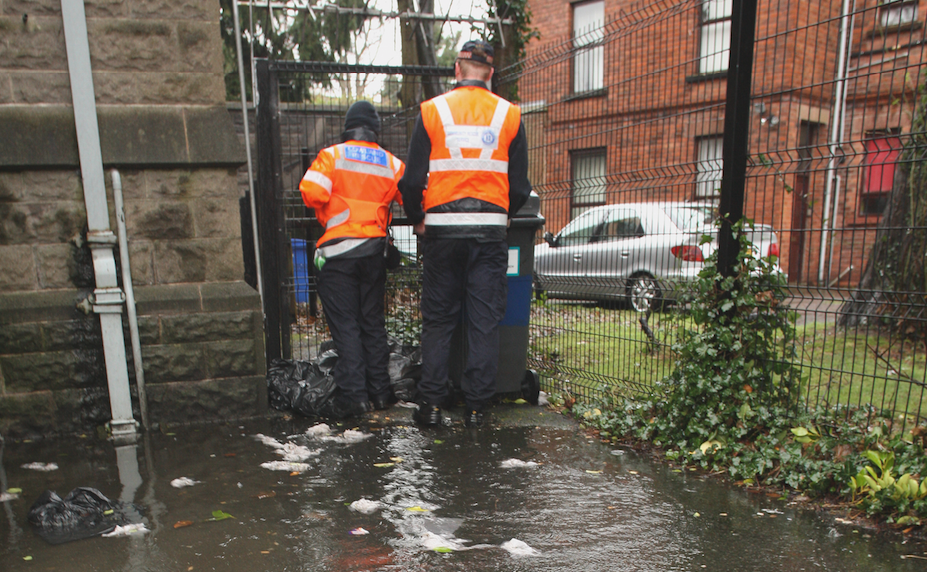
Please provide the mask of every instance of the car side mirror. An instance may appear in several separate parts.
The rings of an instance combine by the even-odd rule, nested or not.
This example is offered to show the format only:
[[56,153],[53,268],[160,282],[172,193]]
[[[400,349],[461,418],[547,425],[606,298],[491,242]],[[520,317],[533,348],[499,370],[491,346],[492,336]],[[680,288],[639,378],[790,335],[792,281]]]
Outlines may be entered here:
[[543,237],[546,243],[553,247],[554,246],[556,246],[556,237],[549,231],[548,231],[544,233]]

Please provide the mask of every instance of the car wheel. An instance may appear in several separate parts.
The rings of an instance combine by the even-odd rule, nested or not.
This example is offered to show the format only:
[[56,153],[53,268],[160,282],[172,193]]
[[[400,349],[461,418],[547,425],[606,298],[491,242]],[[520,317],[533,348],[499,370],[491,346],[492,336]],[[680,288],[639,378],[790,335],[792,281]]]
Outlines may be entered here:
[[661,294],[656,281],[652,276],[645,274],[639,274],[631,278],[628,288],[628,299],[631,307],[636,311],[643,314],[649,310],[657,310]]

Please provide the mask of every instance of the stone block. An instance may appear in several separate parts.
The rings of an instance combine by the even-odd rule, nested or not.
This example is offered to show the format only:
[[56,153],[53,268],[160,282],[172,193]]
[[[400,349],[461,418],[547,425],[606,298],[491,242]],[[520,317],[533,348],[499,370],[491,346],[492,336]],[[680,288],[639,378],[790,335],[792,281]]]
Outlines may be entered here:
[[102,332],[99,318],[95,315],[91,314],[76,319],[64,321],[50,321],[41,323],[44,343],[43,351],[66,351],[70,350],[87,351],[93,351],[102,348]]
[[155,72],[146,73],[116,72],[95,76],[95,94],[99,103],[106,105],[125,105],[129,104],[148,105],[215,105],[224,98],[224,82],[222,74],[195,74],[169,71]]
[[233,238],[240,237],[241,232],[240,209],[237,199],[213,199],[197,200],[192,203],[193,216],[195,223],[195,235],[200,238],[221,237],[229,237]]
[[178,59],[183,65],[178,68],[193,73],[223,73],[222,42],[219,28],[214,21],[182,21],[177,24],[177,39],[179,46],[179,55]]
[[137,72],[174,70],[178,65],[175,55],[176,44],[173,38],[173,27],[170,22],[164,20],[140,19],[101,19],[87,21],[91,55],[95,72],[128,71]]
[[49,16],[52,15],[60,15],[61,9],[60,1],[50,0],[5,0],[0,4],[3,14],[20,17],[24,14]]
[[161,316],[161,334],[163,343],[170,344],[203,342],[225,340],[239,340],[250,341],[254,334],[253,327],[253,320],[251,312],[233,312],[229,313],[207,313]]
[[153,423],[166,424],[227,420],[251,418],[270,414],[267,403],[267,391],[263,376],[181,383],[158,384],[147,387],[149,417]]
[[[246,310],[261,312],[261,302],[259,293],[243,281],[239,280],[231,282],[202,284],[201,288],[204,310],[211,312],[234,312]],[[262,331],[259,327],[257,331]]]
[[8,105],[14,102],[12,78],[12,74],[0,71],[0,105]]
[[140,343],[144,346],[147,345],[156,345],[161,343],[161,336],[160,332],[161,324],[161,319],[157,316],[137,316]]
[[86,317],[75,308],[76,304],[82,299],[86,297],[89,291],[71,290],[63,290],[24,292],[11,292],[0,288],[0,325],[5,326],[11,324],[51,321],[68,321]]
[[26,324],[11,324],[0,327],[0,355],[5,354],[13,354],[39,352],[45,350],[41,327],[38,323],[28,323]]
[[243,265],[240,239],[194,239],[185,241],[158,242],[155,246],[155,273],[158,283],[210,282],[238,280],[243,276]]
[[56,410],[55,432],[61,434],[75,434],[92,432],[95,428],[103,426],[111,420],[112,416],[109,399],[108,389],[104,386],[91,388],[56,391],[53,396]]
[[83,203],[74,201],[55,201],[53,202],[22,202],[0,203],[0,244],[51,243],[65,242],[79,234],[86,223],[86,216]]
[[[30,246],[23,245],[21,246],[0,246],[0,266],[3,270],[0,274],[0,291],[34,290],[38,288],[38,281],[33,252]],[[2,210],[2,204],[0,204],[0,210]]]
[[233,378],[254,375],[260,372],[256,358],[255,345],[252,340],[234,340],[230,341],[214,342],[206,344],[206,352],[207,366],[210,378]]
[[151,241],[140,240],[130,236],[129,243],[129,251],[133,285],[136,286],[154,284],[154,265],[153,257],[154,247]]
[[62,21],[60,15],[50,16],[35,15],[28,18],[26,22],[22,22],[22,14],[31,12],[27,10],[13,17],[0,18],[0,30],[0,62],[4,62],[4,67],[8,69],[31,70],[67,70],[66,52]]
[[[72,100],[69,76],[67,70],[23,70],[9,73],[9,100],[5,103],[22,104],[71,104]],[[4,93],[0,92],[0,103]]]
[[73,247],[69,244],[55,244],[53,245],[40,245],[35,247],[39,287],[53,289],[74,287],[70,267]]
[[40,391],[22,394],[8,394],[0,395],[0,434],[14,438],[31,438],[45,436],[55,432],[57,421],[57,410],[52,391]]
[[202,20],[218,22],[219,12],[219,5],[217,0],[136,0],[131,3],[131,16],[136,18],[153,17],[180,20]]
[[150,239],[161,239],[174,240],[194,237],[194,231],[193,214],[189,203],[174,201],[134,201],[126,206],[126,226],[132,229],[132,235]]
[[35,391],[70,389],[106,385],[106,379],[102,347],[97,350],[74,350],[13,355],[0,357],[0,363],[5,381],[6,391],[14,393],[25,393]]
[[146,383],[156,384],[183,381],[201,380],[207,377],[204,349],[203,344],[176,344],[172,345],[143,346],[142,353]]
[[20,192],[23,187],[22,180],[22,173],[16,172],[0,172],[0,202],[11,202],[21,198]]
[[131,3],[128,3],[123,0],[85,0],[85,12],[88,19],[97,18],[110,18],[129,17]]
[[[146,315],[151,316],[161,314],[192,313],[201,312],[203,308],[199,286],[187,284],[173,284],[170,285],[141,286],[135,289],[136,302],[139,315]],[[2,313],[0,313],[0,319],[2,319]]]

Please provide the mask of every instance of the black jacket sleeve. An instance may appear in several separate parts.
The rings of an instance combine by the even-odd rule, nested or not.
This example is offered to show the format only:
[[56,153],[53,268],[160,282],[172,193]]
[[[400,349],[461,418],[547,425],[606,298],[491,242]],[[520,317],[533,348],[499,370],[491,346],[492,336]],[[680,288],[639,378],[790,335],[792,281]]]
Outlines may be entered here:
[[404,210],[411,223],[416,224],[425,218],[422,206],[423,193],[427,183],[431,150],[431,142],[423,123],[421,115],[419,115],[414,126],[405,163],[405,173],[398,183],[398,187],[402,195]]
[[509,193],[509,217],[513,216],[527,201],[532,189],[528,177],[528,144],[523,122],[511,143],[509,149],[509,164],[508,171]]

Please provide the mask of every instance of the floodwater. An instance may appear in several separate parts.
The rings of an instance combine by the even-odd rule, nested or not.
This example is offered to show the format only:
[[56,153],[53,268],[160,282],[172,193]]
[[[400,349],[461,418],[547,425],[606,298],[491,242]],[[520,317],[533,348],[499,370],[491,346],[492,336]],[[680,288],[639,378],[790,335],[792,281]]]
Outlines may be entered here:
[[[335,426],[328,438],[305,434],[315,424],[309,419],[281,419],[168,429],[145,436],[138,445],[119,447],[93,438],[5,444],[0,459],[0,486],[21,491],[18,498],[3,502],[0,520],[0,568],[4,571],[338,571],[660,571],[910,571],[927,569],[927,546],[895,536],[879,536],[827,516],[655,463],[648,458],[588,439],[573,423],[553,413],[523,405],[522,422],[469,430],[459,424],[423,431],[406,422],[408,410],[397,409],[356,426]],[[137,504],[148,532],[125,537],[96,537],[55,545],[43,541],[26,521],[30,506],[46,488],[64,496],[75,487],[94,487],[111,499]],[[260,465],[281,460],[284,452],[309,455],[304,466],[290,463],[278,471]],[[29,463],[55,463],[59,470],[39,471],[21,467]],[[170,482],[183,476],[196,483],[179,489]],[[496,408],[497,422],[507,414]]]

